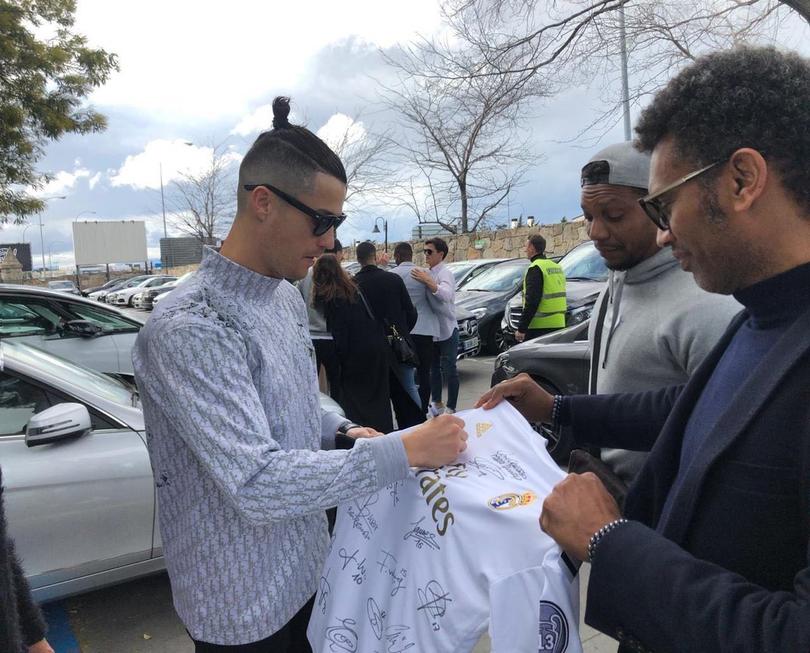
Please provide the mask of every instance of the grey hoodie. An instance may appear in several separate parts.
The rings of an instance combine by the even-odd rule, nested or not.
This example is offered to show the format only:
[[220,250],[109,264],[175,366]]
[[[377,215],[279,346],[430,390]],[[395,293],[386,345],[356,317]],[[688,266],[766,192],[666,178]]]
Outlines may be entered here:
[[[602,303],[609,297],[603,327],[599,356],[591,355],[591,362],[599,365],[596,386],[590,392],[600,394],[644,391],[685,383],[725,331],[732,317],[743,308],[732,297],[707,293],[698,287],[691,273],[683,271],[669,248],[665,248],[627,271],[612,271],[606,289],[602,291],[595,305],[589,330],[589,342],[593,344],[597,319]],[[647,455],[606,449],[602,457],[628,482],[640,468]]]

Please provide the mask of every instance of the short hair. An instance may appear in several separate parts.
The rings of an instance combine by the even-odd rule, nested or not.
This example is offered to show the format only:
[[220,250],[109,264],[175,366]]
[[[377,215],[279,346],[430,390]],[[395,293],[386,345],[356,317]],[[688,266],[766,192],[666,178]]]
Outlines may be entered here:
[[340,159],[325,142],[305,127],[289,123],[290,98],[278,96],[273,101],[273,128],[259,135],[240,163],[237,199],[237,211],[244,210],[248,192],[244,190],[244,185],[270,183],[293,195],[311,190],[316,173],[323,173],[336,178],[345,185],[347,181],[345,169]]
[[425,245],[429,244],[433,245],[435,249],[443,254],[443,261],[445,257],[446,258],[449,251],[446,241],[439,237],[434,237],[425,241]]
[[324,253],[335,254],[343,251],[343,247],[339,239],[335,238],[334,242],[334,246],[330,249],[326,249]]
[[546,240],[541,234],[535,234],[528,237],[528,241],[534,248],[539,255],[543,255],[545,253],[546,245]]
[[807,163],[810,153],[810,61],[795,53],[779,51],[772,47],[749,47],[745,46],[710,54],[700,58],[673,78],[642,113],[636,128],[637,138],[636,145],[643,151],[651,151],[666,137],[671,136],[676,152],[696,167],[710,164],[729,156],[738,148],[750,147],[759,151],[780,176],[782,184],[804,210],[810,211],[810,186],[807,182]]
[[358,243],[356,250],[356,255],[357,261],[364,265],[373,260],[376,254],[376,246],[372,243],[368,241]]
[[413,249],[409,242],[400,242],[395,246],[393,251],[395,260],[401,260],[408,261],[412,260],[413,256]]

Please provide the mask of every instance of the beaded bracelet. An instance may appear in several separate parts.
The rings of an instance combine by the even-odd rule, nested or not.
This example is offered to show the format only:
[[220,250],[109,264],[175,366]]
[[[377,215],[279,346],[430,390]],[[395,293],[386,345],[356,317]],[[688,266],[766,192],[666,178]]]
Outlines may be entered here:
[[628,522],[628,520],[624,518],[620,518],[606,524],[593,534],[590,539],[587,548],[588,561],[592,562],[597,547],[607,533],[611,532],[619,526]]
[[551,425],[553,430],[555,431],[559,430],[560,424],[560,413],[562,401],[562,395],[554,395],[553,399],[551,415]]

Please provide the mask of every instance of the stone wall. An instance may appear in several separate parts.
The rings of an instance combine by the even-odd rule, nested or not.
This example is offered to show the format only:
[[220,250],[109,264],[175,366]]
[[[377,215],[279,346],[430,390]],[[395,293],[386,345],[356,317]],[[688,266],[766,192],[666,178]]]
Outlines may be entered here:
[[[580,243],[588,240],[585,221],[581,219],[568,222],[490,231],[484,231],[454,236],[441,236],[447,241],[449,250],[447,262],[488,258],[513,258],[524,257],[526,242],[529,236],[538,233],[544,236],[547,242],[546,255],[551,256],[561,256]],[[419,265],[424,265],[423,245],[424,241],[410,241],[414,251],[414,262]],[[354,248],[349,246],[344,249],[346,260],[355,260]],[[393,261],[393,248],[397,242],[389,242],[389,254]],[[382,243],[377,243],[378,252],[383,250]]]

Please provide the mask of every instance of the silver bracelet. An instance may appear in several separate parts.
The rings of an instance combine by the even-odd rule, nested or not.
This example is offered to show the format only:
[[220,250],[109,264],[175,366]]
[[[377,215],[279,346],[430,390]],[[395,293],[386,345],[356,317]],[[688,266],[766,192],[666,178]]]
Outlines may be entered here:
[[592,535],[587,546],[587,550],[588,562],[592,562],[594,557],[595,552],[598,545],[602,540],[606,534],[614,530],[620,525],[628,523],[628,520],[624,518],[619,518],[608,523],[603,526]]

